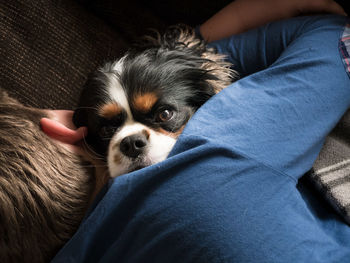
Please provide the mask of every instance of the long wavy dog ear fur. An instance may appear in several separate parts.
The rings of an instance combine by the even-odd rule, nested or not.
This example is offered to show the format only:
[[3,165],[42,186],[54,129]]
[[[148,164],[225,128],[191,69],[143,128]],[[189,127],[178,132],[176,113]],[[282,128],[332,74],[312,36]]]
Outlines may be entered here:
[[160,48],[158,49],[177,50],[203,58],[203,63],[201,64],[201,68],[209,72],[215,77],[209,81],[216,93],[220,91],[231,83],[239,78],[238,73],[231,69],[233,65],[225,60],[226,56],[221,54],[218,54],[214,48],[207,47],[206,42],[198,38],[195,33],[193,28],[185,25],[179,24],[181,25],[172,26],[167,29],[163,35],[156,31],[155,30],[153,35],[145,36],[137,45],[137,49]]

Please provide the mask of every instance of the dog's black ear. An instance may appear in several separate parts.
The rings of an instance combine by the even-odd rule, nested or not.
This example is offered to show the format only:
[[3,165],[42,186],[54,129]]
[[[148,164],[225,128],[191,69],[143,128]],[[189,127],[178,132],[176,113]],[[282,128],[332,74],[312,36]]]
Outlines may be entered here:
[[239,78],[239,74],[232,69],[232,64],[225,60],[226,56],[221,54],[218,54],[214,48],[209,48],[206,42],[196,36],[194,28],[183,24],[168,27],[164,33],[155,32],[154,35],[144,37],[143,45],[144,49],[149,48],[153,48],[170,51],[174,50],[182,52],[190,56],[202,58],[202,62],[199,67],[207,72],[211,76],[208,76],[208,83],[213,89],[215,93],[220,91]]
[[105,84],[103,80],[105,76],[102,72],[98,70],[89,75],[86,82],[83,87],[78,106],[75,110],[73,116],[73,122],[76,127],[86,126],[90,128],[91,126],[95,126],[94,123],[97,113],[97,106],[102,99],[103,87]]
[[180,24],[168,27],[165,31],[161,32],[155,30],[151,30],[150,34],[142,37],[139,41],[134,43],[136,51],[143,51],[147,49],[158,48],[170,50],[183,50],[190,51],[188,50],[195,46],[197,47],[193,50],[204,52],[206,48],[205,47],[205,42],[196,37],[195,32],[193,28],[184,24]]
[[89,75],[88,79],[83,87],[80,97],[78,106],[74,111],[73,118],[73,122],[76,127],[87,126],[88,126],[88,118],[89,114],[88,97],[89,90],[91,90],[91,78]]
[[81,108],[77,108],[74,112],[73,117],[73,122],[76,127],[87,126],[88,122],[87,120],[88,118],[88,111],[87,113],[86,109]]
[[197,37],[194,29],[185,25],[176,25],[168,28],[163,37],[164,44],[169,46],[174,45],[173,48],[179,50],[181,50],[192,55],[201,57],[203,59],[200,68],[206,71],[208,75],[208,84],[213,88],[215,93],[220,91],[239,78],[238,73],[231,69],[233,65],[226,60],[226,56],[222,54],[217,53],[214,48],[209,48],[204,40]]
[[239,75],[238,72],[234,71],[232,68],[233,65],[225,60],[226,56],[221,54],[216,53],[213,48],[207,48],[206,52],[202,53],[202,58],[207,59],[203,64],[202,62],[201,68],[205,70],[209,74],[213,77],[207,81],[213,88],[216,94],[217,93],[229,85],[233,82],[239,79]]
[[180,24],[168,27],[164,34],[162,38],[162,46],[167,46],[172,49],[181,50],[195,54],[200,55],[206,51],[206,42],[196,36],[194,28],[193,28],[184,24]]

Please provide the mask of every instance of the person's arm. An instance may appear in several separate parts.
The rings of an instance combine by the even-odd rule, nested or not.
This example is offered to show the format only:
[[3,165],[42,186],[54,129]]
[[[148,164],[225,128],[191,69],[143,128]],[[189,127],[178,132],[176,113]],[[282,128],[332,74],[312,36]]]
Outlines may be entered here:
[[321,13],[325,12],[346,15],[346,14],[342,7],[332,0],[311,0],[307,1],[303,0],[236,0],[228,5],[200,26],[200,32],[202,36],[206,41],[211,42],[231,35],[240,33],[269,22],[292,17],[300,14],[311,13]]

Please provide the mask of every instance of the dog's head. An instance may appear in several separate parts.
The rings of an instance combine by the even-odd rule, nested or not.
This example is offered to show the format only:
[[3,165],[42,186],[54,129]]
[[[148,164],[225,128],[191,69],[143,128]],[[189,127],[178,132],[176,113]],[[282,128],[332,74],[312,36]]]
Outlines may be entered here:
[[184,126],[198,108],[211,97],[230,83],[235,75],[230,68],[230,64],[224,61],[222,56],[207,48],[204,42],[196,38],[193,30],[182,27],[173,27],[164,34],[153,37],[148,37],[141,47],[129,52],[117,61],[107,64],[96,72],[88,80],[82,94],[79,107],[75,112],[73,120],[77,126],[87,126],[89,131],[87,141],[99,155],[107,156],[110,173],[113,177],[165,160]]

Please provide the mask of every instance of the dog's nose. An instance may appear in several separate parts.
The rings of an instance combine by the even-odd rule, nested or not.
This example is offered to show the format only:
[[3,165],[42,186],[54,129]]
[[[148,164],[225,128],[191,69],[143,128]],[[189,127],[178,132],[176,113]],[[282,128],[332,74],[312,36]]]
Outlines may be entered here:
[[138,134],[137,134],[126,137],[121,141],[120,145],[120,149],[122,153],[129,157],[135,158],[139,156],[145,149],[148,143],[147,136],[142,133]]

